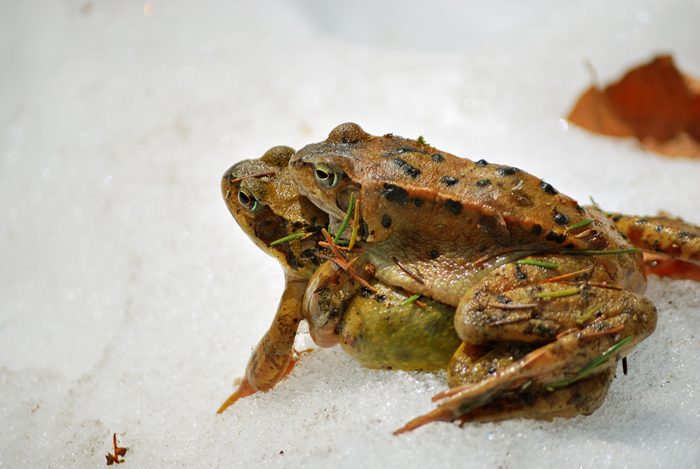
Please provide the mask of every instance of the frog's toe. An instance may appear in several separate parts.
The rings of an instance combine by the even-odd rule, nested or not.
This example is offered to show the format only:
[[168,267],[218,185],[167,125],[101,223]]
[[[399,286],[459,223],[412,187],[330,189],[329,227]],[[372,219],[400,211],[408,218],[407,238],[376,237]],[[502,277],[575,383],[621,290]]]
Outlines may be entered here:
[[444,421],[448,422],[456,419],[460,415],[456,415],[448,409],[440,407],[429,413],[412,420],[400,429],[396,430],[393,434],[398,435],[402,433],[408,432],[426,424],[437,421]]
[[232,405],[238,400],[242,398],[256,393],[259,389],[252,384],[247,378],[244,378],[239,385],[238,389],[225,401],[217,411],[218,414],[223,413],[226,409]]

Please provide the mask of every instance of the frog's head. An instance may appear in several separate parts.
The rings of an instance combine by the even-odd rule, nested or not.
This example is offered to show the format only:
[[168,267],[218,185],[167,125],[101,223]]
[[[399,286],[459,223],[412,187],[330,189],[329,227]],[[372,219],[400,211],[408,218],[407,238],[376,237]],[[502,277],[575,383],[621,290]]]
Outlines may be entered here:
[[[295,150],[284,146],[277,146],[267,151],[262,158],[241,161],[227,170],[222,177],[222,193],[228,209],[244,232],[264,251],[275,258],[281,263],[287,274],[296,277],[310,278],[320,262],[315,255],[318,249],[317,242],[322,239],[321,229],[328,224],[328,216],[299,193],[288,172],[288,163]],[[300,236],[291,240],[273,244],[278,240],[296,234]]]
[[357,164],[355,156],[359,153],[366,153],[370,148],[370,144],[374,137],[364,132],[359,125],[352,123],[345,123],[332,130],[326,140],[322,142],[308,145],[301,150],[291,159],[289,167],[291,176],[297,184],[300,193],[309,198],[313,203],[329,213],[332,221],[343,218],[348,208],[351,195],[358,199],[361,186],[359,180],[363,176],[355,172],[363,172],[363,167]]
[[[372,182],[389,183],[394,180],[400,180],[416,178],[415,171],[419,171],[402,159],[402,154],[409,152],[427,155],[431,148],[424,143],[388,134],[380,137],[368,134],[359,125],[352,123],[345,123],[333,129],[325,141],[308,145],[297,152],[290,160],[290,175],[297,184],[299,192],[330,215],[331,225],[337,224],[346,214],[351,196],[361,201],[363,184]],[[374,208],[361,205],[361,215]]]

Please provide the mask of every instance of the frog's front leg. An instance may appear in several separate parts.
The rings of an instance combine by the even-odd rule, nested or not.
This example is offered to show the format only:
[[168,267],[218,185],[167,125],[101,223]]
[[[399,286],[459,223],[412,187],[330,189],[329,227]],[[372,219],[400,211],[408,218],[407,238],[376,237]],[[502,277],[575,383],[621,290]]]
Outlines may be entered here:
[[[460,304],[455,322],[456,328],[461,338],[471,345],[486,344],[491,341],[515,341],[533,344],[545,344],[512,363],[500,368],[485,378],[455,387],[439,396],[441,403],[435,411],[410,423],[402,430],[411,429],[434,420],[448,421],[479,414],[488,415],[496,410],[473,411],[485,405],[498,407],[498,400],[526,388],[549,390],[581,385],[583,380],[614,367],[618,359],[627,355],[636,345],[653,332],[656,324],[656,309],[648,299],[631,292],[617,289],[616,285],[597,282],[612,269],[596,260],[586,259],[567,264],[568,272],[554,272],[542,281],[529,265],[520,276],[523,282],[529,278],[530,283],[520,287],[507,270],[516,268],[512,265],[498,269],[468,293]],[[586,280],[576,280],[582,271],[586,273]]]
[[[327,261],[319,267],[310,280],[305,294],[302,312],[303,316],[307,321],[309,326],[309,332],[314,342],[321,347],[332,347],[338,344],[338,339],[336,332],[339,320],[349,301],[362,289],[362,285],[357,282],[345,271],[339,268],[332,261]],[[370,277],[363,268],[355,273],[362,276],[365,281]],[[351,262],[351,265],[365,265],[357,262]]]
[[302,298],[308,282],[307,280],[287,278],[284,291],[273,323],[255,348],[247,365],[245,375],[238,388],[216,412],[221,413],[238,400],[259,391],[266,391],[270,389],[286,375],[291,371],[296,361],[293,346],[297,330],[301,319]]

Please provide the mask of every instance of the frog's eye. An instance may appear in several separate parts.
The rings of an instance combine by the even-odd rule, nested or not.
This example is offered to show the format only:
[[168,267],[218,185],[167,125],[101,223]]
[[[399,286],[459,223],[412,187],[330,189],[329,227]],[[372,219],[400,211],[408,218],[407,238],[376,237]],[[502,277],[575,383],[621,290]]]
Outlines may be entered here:
[[315,166],[314,174],[316,179],[321,186],[325,188],[330,188],[334,186],[338,183],[338,175],[336,171],[328,165],[323,163],[320,163]]
[[238,201],[243,207],[249,211],[255,211],[259,206],[258,202],[256,198],[249,190],[245,188],[241,188],[238,194]]

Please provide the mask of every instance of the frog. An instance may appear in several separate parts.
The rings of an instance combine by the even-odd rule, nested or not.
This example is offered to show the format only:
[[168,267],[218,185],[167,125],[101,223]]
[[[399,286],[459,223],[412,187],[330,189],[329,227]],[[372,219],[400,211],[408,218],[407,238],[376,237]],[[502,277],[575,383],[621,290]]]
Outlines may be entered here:
[[[275,176],[275,172],[287,166],[289,159],[295,152],[291,147],[277,146],[267,151],[260,159],[244,161],[226,170],[221,182],[222,195],[229,211],[249,238],[261,249],[276,259],[284,267],[285,287],[272,324],[253,351],[244,375],[236,390],[219,409],[219,414],[239,399],[261,391],[268,391],[292,370],[299,358],[294,348],[294,341],[301,319],[301,304],[308,281],[321,263],[316,256],[317,244],[322,238],[321,230],[328,222],[328,216],[305,198],[300,198],[294,184],[282,179],[275,186],[275,190],[267,193],[268,181]],[[288,242],[272,244],[276,241],[292,235],[300,235]]]
[[[222,413],[239,399],[260,391],[267,391],[293,370],[301,355],[292,348],[300,322],[307,321],[311,337],[316,345],[323,347],[341,346],[346,352],[368,368],[434,371],[445,369],[460,342],[453,325],[454,308],[438,302],[429,301],[406,304],[406,293],[373,279],[367,288],[358,289],[348,296],[351,285],[341,282],[332,298],[335,308],[332,314],[326,314],[329,308],[315,314],[312,307],[304,307],[304,297],[315,297],[320,283],[313,278],[326,279],[334,273],[333,264],[318,256],[323,252],[323,230],[328,224],[328,215],[298,193],[295,183],[288,177],[288,163],[295,150],[286,146],[276,146],[267,151],[261,158],[245,160],[235,164],[224,173],[221,184],[223,198],[232,216],[250,239],[261,249],[279,262],[285,272],[285,288],[272,324],[252,353],[243,378],[235,391],[217,411]],[[331,286],[322,289],[329,293]]]
[[[412,421],[395,433],[402,433],[434,421],[495,420],[502,417],[523,416],[548,419],[591,413],[601,405],[619,362],[655,330],[657,319],[656,307],[643,294],[647,286],[641,250],[629,241],[622,223],[594,206],[583,207],[548,183],[518,168],[465,159],[436,149],[424,142],[387,134],[374,137],[352,122],[334,128],[325,141],[305,146],[290,159],[289,171],[301,194],[328,214],[331,228],[337,228],[353,203],[360,203],[356,223],[363,249],[353,266],[356,271],[370,270],[379,281],[455,307],[454,327],[463,342],[449,365],[448,381],[450,389],[436,396],[437,409]],[[547,406],[547,396],[556,400],[561,392],[572,396],[586,393],[592,397],[573,406]],[[676,257],[679,243],[664,244],[659,238],[648,246]],[[490,354],[507,357],[484,373],[474,373]],[[534,397],[540,401],[536,411],[521,405]],[[512,344],[521,344],[520,354],[508,354],[504,350]],[[700,231],[690,225],[688,238],[695,238]],[[684,252],[699,251],[687,242]],[[679,254],[692,261],[692,254]]]

